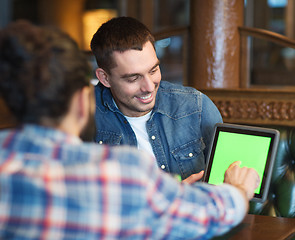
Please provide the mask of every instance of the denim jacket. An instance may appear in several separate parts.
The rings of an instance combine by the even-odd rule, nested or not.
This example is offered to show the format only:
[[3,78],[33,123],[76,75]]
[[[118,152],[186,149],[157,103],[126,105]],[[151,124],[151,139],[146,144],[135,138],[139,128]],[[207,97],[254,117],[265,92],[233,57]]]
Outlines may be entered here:
[[[183,86],[161,81],[156,98],[156,102],[150,118],[147,122],[147,130],[151,145],[159,167],[167,172],[181,175],[183,180],[191,175],[205,169],[205,163],[215,123],[223,121],[217,108],[214,104],[207,96],[193,88]],[[127,120],[113,102],[110,90],[99,83],[95,88],[96,100],[96,113],[95,117],[96,125],[96,130],[95,141],[101,144],[116,145],[130,145],[137,146],[136,136]]]

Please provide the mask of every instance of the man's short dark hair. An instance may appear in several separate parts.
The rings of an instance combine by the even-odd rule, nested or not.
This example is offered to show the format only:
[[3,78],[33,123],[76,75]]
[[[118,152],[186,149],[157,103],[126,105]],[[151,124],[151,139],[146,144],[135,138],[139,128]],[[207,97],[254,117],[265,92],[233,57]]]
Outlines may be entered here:
[[144,44],[149,41],[154,45],[154,38],[151,33],[149,29],[143,24],[139,21],[133,18],[129,17],[118,17],[110,20],[102,25],[93,36],[91,43],[91,47],[92,51],[95,56],[98,66],[103,69],[110,75],[110,69],[116,66],[112,58],[112,53],[115,51],[123,52],[132,49],[137,50],[141,50]]
[[5,101],[11,112],[20,123],[39,123],[44,118],[50,119],[58,123],[67,112],[72,95],[78,90],[89,84],[91,70],[84,53],[80,51],[75,41],[71,39],[68,35],[56,29],[43,28],[35,26],[28,22],[24,21],[18,21],[9,25],[0,31],[0,95]]

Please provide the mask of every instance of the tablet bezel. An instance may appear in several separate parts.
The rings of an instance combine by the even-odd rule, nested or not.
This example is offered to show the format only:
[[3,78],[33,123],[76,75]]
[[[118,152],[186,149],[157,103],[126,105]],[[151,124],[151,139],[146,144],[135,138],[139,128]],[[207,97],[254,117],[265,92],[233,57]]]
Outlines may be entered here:
[[255,126],[242,125],[225,123],[217,123],[214,128],[214,132],[210,146],[207,161],[204,177],[204,182],[208,182],[209,180],[212,165],[215,151],[216,149],[218,137],[220,131],[235,133],[248,134],[257,136],[261,136],[270,137],[271,140],[267,158],[266,165],[264,171],[263,178],[261,179],[262,183],[261,185],[260,194],[255,194],[251,201],[262,202],[266,200],[268,194],[272,173],[273,167],[278,145],[280,132],[278,130],[270,128],[259,127]]

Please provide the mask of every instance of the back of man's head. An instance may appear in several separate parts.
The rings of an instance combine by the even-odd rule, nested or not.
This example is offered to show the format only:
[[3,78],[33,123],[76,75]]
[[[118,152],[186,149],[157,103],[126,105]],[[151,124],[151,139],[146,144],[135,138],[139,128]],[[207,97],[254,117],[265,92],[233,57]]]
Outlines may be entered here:
[[85,56],[79,49],[76,43],[67,35],[55,29],[43,28],[35,26],[25,21],[18,21],[9,25],[0,31],[0,97],[3,98],[11,112],[20,123],[40,123],[43,119],[52,120],[54,124],[58,124],[68,109],[71,98],[74,93],[85,86],[89,85],[90,67]]
[[154,45],[154,38],[150,31],[144,24],[137,20],[133,18],[129,17],[118,17],[112,19],[101,25],[101,26],[93,36],[91,43],[91,49],[96,59],[98,66],[103,69],[109,74],[111,69],[116,66],[112,58],[112,53],[115,51],[123,52],[130,49],[137,50],[141,50],[144,44],[149,41]]

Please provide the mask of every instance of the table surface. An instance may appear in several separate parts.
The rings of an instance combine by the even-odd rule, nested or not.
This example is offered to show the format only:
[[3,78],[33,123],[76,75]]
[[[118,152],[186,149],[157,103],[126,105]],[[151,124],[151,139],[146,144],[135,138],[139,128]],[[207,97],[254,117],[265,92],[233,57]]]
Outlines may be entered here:
[[295,218],[287,218],[266,216],[258,215],[253,215],[249,214],[244,218],[243,222],[234,228],[226,234],[222,236],[213,238],[215,240],[274,240],[291,240],[295,239]]

